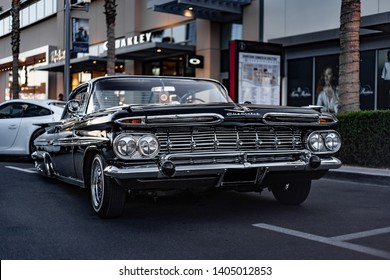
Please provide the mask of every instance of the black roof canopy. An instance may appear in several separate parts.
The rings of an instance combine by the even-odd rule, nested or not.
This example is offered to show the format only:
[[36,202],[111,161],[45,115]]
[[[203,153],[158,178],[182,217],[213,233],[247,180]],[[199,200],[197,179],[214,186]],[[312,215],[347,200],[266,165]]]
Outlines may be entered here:
[[200,18],[205,19],[216,22],[231,22],[236,21],[242,19],[242,7],[251,3],[252,0],[152,0],[150,3],[152,9],[155,11],[174,14],[196,18]]

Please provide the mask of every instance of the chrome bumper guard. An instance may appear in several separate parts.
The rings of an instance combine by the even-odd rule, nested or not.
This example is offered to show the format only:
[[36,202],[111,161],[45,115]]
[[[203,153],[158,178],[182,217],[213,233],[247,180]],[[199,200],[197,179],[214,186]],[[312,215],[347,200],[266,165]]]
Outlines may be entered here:
[[[160,156],[159,163],[154,164],[120,167],[111,165],[107,166],[104,170],[105,175],[121,180],[130,179],[163,178],[203,176],[220,176],[228,170],[233,169],[266,168],[267,172],[280,171],[315,171],[320,170],[337,169],[342,165],[339,159],[332,157],[325,159],[320,159],[320,163],[318,167],[314,168],[310,166],[310,160],[314,157],[318,158],[307,150],[294,150],[292,151],[273,151],[251,152],[243,152],[221,153],[210,152],[192,154],[194,153],[164,155]],[[299,156],[298,160],[291,161],[265,162],[248,162],[247,159],[254,156],[264,157],[277,156],[284,156],[289,156],[294,155]],[[229,163],[213,163],[202,163],[204,164],[191,163],[192,160],[201,159],[225,159],[235,158],[239,162]],[[171,174],[163,170],[166,162],[175,169]],[[182,163],[178,164],[174,162],[188,160],[187,164]]]

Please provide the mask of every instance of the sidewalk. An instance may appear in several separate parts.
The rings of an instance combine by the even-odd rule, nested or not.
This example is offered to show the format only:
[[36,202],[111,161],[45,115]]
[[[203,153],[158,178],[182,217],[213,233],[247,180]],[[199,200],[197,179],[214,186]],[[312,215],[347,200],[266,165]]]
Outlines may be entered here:
[[344,165],[337,169],[331,170],[324,176],[327,178],[356,181],[366,183],[385,185],[390,187],[390,169],[370,168]]

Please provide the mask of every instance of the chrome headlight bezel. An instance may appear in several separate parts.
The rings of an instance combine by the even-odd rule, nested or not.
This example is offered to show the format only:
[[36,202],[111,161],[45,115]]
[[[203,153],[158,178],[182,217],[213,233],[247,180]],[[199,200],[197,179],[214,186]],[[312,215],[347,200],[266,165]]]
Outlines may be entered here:
[[314,131],[309,134],[306,139],[306,145],[308,149],[314,154],[325,154],[336,153],[340,149],[341,145],[341,139],[340,135],[337,131],[333,130],[322,130],[320,131]]
[[341,145],[341,141],[340,136],[338,133],[330,132],[325,137],[324,142],[327,149],[330,150],[334,151],[334,150],[338,151],[340,149]]
[[[122,133],[115,137],[113,144],[113,150],[115,154],[118,158],[126,160],[143,159],[150,159],[155,157],[159,153],[160,147],[159,141],[155,135],[148,133],[144,134],[140,134]],[[148,145],[145,151],[145,147],[141,148],[141,144]]]
[[139,151],[142,156],[151,158],[157,155],[159,151],[159,145],[158,140],[154,135],[148,134],[150,135],[145,135],[141,137],[138,141],[138,145],[137,146]]

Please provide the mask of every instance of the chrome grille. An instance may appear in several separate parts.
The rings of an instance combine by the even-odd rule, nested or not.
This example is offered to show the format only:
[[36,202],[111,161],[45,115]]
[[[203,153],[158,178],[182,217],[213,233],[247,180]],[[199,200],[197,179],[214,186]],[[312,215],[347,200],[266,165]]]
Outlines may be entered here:
[[160,154],[173,153],[179,153],[215,151],[229,151],[272,150],[281,150],[302,149],[301,131],[297,130],[287,129],[282,130],[266,129],[246,129],[236,128],[232,129],[224,128],[199,128],[182,131],[171,131],[169,130],[157,132],[156,135],[160,143]]

